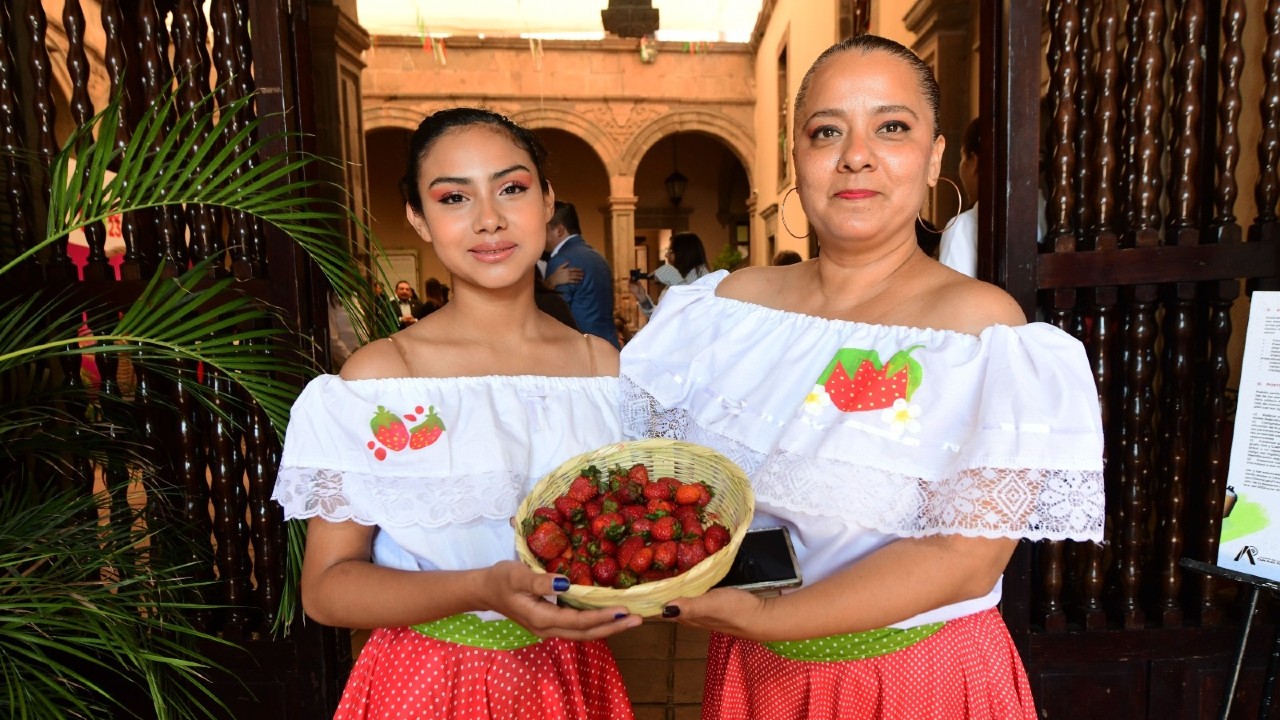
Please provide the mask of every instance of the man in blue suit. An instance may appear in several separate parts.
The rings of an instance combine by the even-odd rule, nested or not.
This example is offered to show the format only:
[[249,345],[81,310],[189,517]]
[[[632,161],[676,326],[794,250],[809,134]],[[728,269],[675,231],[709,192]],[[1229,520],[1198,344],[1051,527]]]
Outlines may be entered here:
[[573,204],[556,200],[554,214],[547,227],[547,249],[550,254],[543,277],[550,277],[555,270],[565,265],[582,271],[581,282],[558,285],[556,289],[567,303],[580,331],[599,336],[619,348],[619,341],[614,319],[614,285],[612,272],[605,258],[582,239],[578,215]]

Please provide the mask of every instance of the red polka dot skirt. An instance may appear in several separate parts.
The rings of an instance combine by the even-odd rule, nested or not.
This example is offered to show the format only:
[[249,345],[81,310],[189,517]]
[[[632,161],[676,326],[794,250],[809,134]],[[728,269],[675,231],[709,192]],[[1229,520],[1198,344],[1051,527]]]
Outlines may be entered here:
[[895,720],[1035,720],[1037,716],[1023,665],[999,613],[994,608],[949,622],[928,638],[896,652],[861,660],[826,662],[788,661],[758,643],[713,633],[710,643],[702,720],[818,720],[822,719]]
[[604,642],[580,642],[552,639],[514,650],[489,650],[433,639],[408,628],[386,628],[374,630],[354,666],[334,720],[446,718],[453,720],[536,718],[540,720],[629,720],[634,717],[617,665]]

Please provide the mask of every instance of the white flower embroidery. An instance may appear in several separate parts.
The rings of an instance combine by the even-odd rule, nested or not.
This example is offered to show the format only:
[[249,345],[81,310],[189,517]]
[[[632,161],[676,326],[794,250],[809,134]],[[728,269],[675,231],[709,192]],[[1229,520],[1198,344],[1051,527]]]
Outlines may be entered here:
[[918,433],[922,425],[915,419],[920,415],[921,411],[918,405],[911,404],[903,398],[897,398],[892,407],[883,411],[882,420],[889,425],[890,432],[895,436],[900,436],[905,432]]
[[832,405],[830,397],[823,386],[819,385],[815,385],[813,390],[807,395],[804,401],[804,410],[811,415],[818,415],[822,413],[825,408]]

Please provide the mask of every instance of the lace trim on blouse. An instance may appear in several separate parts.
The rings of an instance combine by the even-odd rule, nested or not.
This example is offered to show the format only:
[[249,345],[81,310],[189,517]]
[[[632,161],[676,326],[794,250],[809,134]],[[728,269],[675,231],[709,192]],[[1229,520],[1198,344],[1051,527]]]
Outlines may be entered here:
[[751,477],[758,502],[809,515],[842,518],[851,524],[898,536],[919,537],[948,532],[990,538],[1069,539],[1101,541],[1103,534],[1103,475],[1101,470],[1027,468],[995,457],[972,463],[971,469],[932,481],[861,465],[853,461],[803,456],[776,449],[767,455],[695,423],[686,410],[665,408],[651,395],[624,376],[622,386],[624,431],[630,436],[681,439],[715,448],[738,464]]
[[281,467],[273,497],[283,508],[287,519],[303,519],[318,517],[334,522],[353,521],[366,525],[436,528],[483,519],[490,520],[505,520],[513,516],[527,480],[516,473],[498,472],[450,477],[411,478],[377,477],[366,474],[305,467]]

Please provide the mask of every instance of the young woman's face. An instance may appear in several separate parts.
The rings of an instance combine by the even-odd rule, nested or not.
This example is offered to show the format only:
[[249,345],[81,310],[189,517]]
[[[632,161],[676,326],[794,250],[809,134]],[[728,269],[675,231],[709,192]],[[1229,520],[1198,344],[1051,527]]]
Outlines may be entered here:
[[914,222],[929,187],[937,182],[944,144],[940,136],[935,141],[932,114],[913,69],[905,61],[882,52],[847,51],[831,58],[813,74],[805,107],[799,108],[794,152],[798,191],[810,222],[824,243],[866,239],[904,237],[914,238]]
[[545,229],[553,209],[554,195],[542,192],[532,157],[504,131],[485,125],[473,125],[447,131],[429,147],[420,164],[417,181],[424,206],[419,216],[406,204],[406,217],[424,240],[432,243],[439,258],[453,276],[455,281],[487,287],[502,287],[528,277],[545,244]]

